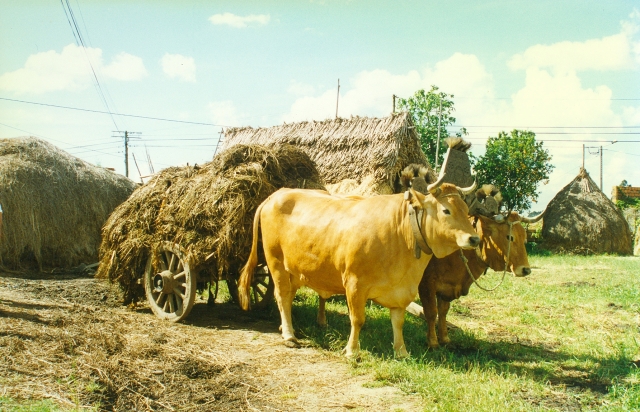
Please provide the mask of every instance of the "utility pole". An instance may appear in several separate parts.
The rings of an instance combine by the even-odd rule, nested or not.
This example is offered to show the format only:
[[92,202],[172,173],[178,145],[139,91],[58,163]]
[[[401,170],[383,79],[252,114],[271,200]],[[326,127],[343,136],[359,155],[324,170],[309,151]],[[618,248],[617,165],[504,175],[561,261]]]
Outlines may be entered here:
[[603,148],[604,147],[600,146],[600,190],[603,191]]
[[[131,136],[134,135],[139,135],[141,132],[118,131],[114,131],[114,133],[121,133],[124,141],[124,151],[125,159],[124,157],[125,169],[125,176],[129,178],[129,140],[138,136]],[[115,136],[118,137],[120,136]]]
[[336,107],[336,113],[335,117],[337,120],[338,116],[338,111],[339,97],[339,93],[340,87],[339,78],[338,80],[337,92]]
[[439,112],[438,119],[438,124],[437,137],[436,148],[435,165],[435,169],[437,173],[438,171],[439,151],[440,137],[441,121],[442,107],[442,103],[440,98]]
[[395,114],[396,108],[396,97],[398,97],[394,94],[392,95],[393,103],[393,107],[392,114]]
[[583,144],[582,147],[583,151],[582,149],[582,169],[586,168],[585,167],[585,144]]

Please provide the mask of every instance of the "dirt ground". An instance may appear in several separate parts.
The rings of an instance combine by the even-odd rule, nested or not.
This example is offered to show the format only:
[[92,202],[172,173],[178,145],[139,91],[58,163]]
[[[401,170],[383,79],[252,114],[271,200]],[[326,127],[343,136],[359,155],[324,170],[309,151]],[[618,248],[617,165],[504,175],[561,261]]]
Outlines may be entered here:
[[120,306],[120,293],[110,284],[86,274],[18,274],[0,273],[0,396],[18,400],[50,399],[64,409],[188,411],[222,410],[227,411],[359,411],[408,411],[421,410],[419,398],[406,395],[393,387],[382,387],[369,375],[358,374],[345,359],[332,353],[311,348],[288,349],[282,343],[275,317],[243,313],[234,303],[221,303],[211,306],[199,300],[185,322],[173,324],[159,320],[145,307],[133,309]]

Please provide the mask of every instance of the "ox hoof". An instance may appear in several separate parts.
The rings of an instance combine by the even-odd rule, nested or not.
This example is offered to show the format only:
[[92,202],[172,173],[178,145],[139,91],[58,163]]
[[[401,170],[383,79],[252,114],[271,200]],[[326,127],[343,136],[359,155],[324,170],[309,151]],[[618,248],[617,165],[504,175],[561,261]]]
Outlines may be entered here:
[[447,337],[448,338],[439,339],[439,344],[442,345],[447,345],[451,343],[451,340]]
[[428,348],[434,350],[440,349],[439,348],[440,346],[438,342],[428,342]]
[[300,344],[295,340],[285,340],[284,343],[285,346],[291,348],[300,348]]
[[410,355],[408,351],[403,347],[399,350],[394,350],[394,355],[396,359],[405,359],[410,357]]

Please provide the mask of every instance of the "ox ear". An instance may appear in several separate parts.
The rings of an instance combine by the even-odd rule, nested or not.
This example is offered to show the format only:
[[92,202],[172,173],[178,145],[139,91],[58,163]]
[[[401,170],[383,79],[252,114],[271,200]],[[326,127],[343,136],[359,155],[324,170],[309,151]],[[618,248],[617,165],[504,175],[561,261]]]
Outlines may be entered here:
[[413,208],[414,210],[418,210],[423,209],[423,207],[422,203],[423,199],[420,199],[420,195],[424,199],[424,195],[422,195],[418,192],[411,188],[404,192],[404,199],[409,202],[409,203]]

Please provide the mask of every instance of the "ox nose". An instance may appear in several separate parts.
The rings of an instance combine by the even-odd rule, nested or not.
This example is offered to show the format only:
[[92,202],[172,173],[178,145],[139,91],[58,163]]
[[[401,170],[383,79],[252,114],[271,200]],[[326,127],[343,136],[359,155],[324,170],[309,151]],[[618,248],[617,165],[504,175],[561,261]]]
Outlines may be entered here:
[[475,235],[474,236],[470,236],[468,242],[469,240],[469,245],[472,247],[477,247],[480,243],[481,240],[479,236]]
[[531,269],[527,267],[523,267],[525,268],[522,268],[522,276],[527,276],[531,273]]

